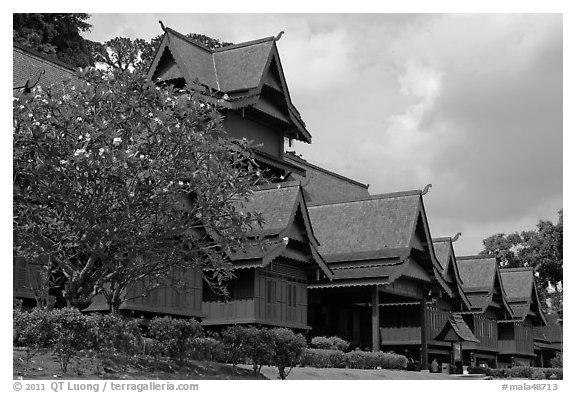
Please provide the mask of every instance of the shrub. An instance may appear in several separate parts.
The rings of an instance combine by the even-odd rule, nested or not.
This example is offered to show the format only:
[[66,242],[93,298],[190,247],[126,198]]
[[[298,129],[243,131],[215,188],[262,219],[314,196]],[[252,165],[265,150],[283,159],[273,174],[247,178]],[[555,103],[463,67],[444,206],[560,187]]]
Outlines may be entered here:
[[546,376],[543,370],[539,369],[534,369],[536,370],[533,370],[531,378],[534,379],[541,380],[546,379]]
[[[302,334],[295,334],[292,330],[285,328],[276,328],[271,330],[272,336],[273,337],[272,344],[273,349],[272,364],[278,368],[280,379],[284,380],[288,376],[294,365],[296,365],[306,346],[306,340]],[[291,368],[286,372],[287,367]]]
[[192,339],[191,343],[190,358],[197,360],[201,360],[215,362],[223,361],[225,358],[225,347],[223,343],[216,339],[212,337],[197,337]]
[[319,336],[312,338],[310,347],[320,349],[335,350],[346,351],[349,346],[348,342],[338,337],[334,336],[330,337]]
[[300,358],[299,365],[304,366],[309,366],[321,368],[345,368],[348,364],[348,360],[346,354],[339,350],[311,348],[313,349],[306,349]]
[[531,367],[527,366],[516,366],[509,369],[507,369],[507,376],[511,377],[512,378],[531,378],[532,376],[533,369]]
[[544,374],[545,372],[546,379],[558,379],[562,380],[563,378],[563,370],[560,368],[547,368],[543,369]]
[[130,355],[137,353],[142,342],[142,337],[137,319],[136,321],[109,314],[93,314],[87,317],[87,322],[89,326],[89,340],[91,348],[99,352],[112,352]]
[[557,353],[554,358],[551,359],[550,363],[553,369],[554,368],[562,368],[563,366],[563,362],[562,353]]
[[176,319],[169,317],[155,317],[150,322],[148,327],[147,336],[155,340],[154,345],[158,352],[173,359],[182,360],[188,355],[191,349],[192,340],[196,338],[205,336],[203,330],[199,322],[191,319]]
[[246,328],[239,326],[230,326],[223,331],[221,335],[223,344],[224,344],[227,362],[232,364],[233,372],[236,372],[236,365],[245,360],[248,355],[248,348],[249,334]]
[[256,374],[260,372],[262,365],[267,364],[271,364],[273,353],[273,336],[270,330],[265,328],[259,329],[255,327],[246,328],[247,350],[247,355],[252,362],[253,368],[253,372]]
[[52,310],[47,314],[53,329],[52,346],[59,360],[62,371],[66,372],[71,358],[75,355],[77,351],[89,347],[89,341],[87,340],[88,326],[88,322],[86,316],[80,313],[79,309],[71,308],[63,308],[65,309]]
[[350,368],[365,369],[374,369],[378,368],[389,369],[403,369],[407,367],[408,361],[405,356],[396,354],[391,352],[376,352],[352,351],[346,354],[348,359],[348,365]]
[[13,345],[16,347],[24,347],[25,353],[24,375],[27,375],[28,368],[30,360],[41,350],[50,347],[53,340],[53,335],[54,331],[49,316],[49,312],[39,309],[34,309],[29,312],[24,312],[17,308],[13,313]]

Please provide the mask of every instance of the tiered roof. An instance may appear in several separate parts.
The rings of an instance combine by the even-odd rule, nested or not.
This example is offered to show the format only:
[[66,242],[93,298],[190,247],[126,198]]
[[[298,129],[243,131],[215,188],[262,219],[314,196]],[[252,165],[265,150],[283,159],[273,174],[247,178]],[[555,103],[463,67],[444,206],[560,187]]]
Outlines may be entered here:
[[[292,182],[259,187],[255,188],[252,197],[247,201],[237,202],[237,209],[243,212],[257,212],[262,214],[263,221],[262,225],[255,225],[246,235],[255,242],[230,256],[236,268],[247,267],[264,267],[274,259],[280,256],[300,262],[307,263],[311,260],[316,262],[328,278],[332,279],[333,273],[317,250],[319,245],[310,222],[310,218],[305,204],[300,185],[296,182]],[[293,251],[292,246],[293,241],[308,244],[310,255],[310,259],[303,259],[301,254]]]
[[463,290],[470,303],[470,311],[476,311],[485,312],[492,302],[495,290],[500,288],[500,282],[497,267],[496,257],[492,256],[466,256],[462,257],[457,257],[457,266],[463,286]]
[[464,290],[464,283],[460,275],[457,264],[452,242],[454,241],[449,237],[433,238],[433,246],[436,257],[442,269],[440,273],[446,282],[453,288],[454,292],[458,292],[462,300],[467,307],[470,308],[471,304]]
[[[312,225],[320,243],[319,250],[334,272],[335,282],[324,285],[319,284],[311,287],[371,285],[391,283],[401,276],[406,276],[426,282],[431,282],[433,277],[441,269],[434,256],[420,190],[397,193],[376,195],[354,200],[317,204],[311,203],[309,208]],[[419,264],[412,257],[414,249],[427,254],[427,263]],[[440,276],[441,284],[445,284]]]
[[538,319],[545,324],[547,320],[541,310],[541,306],[539,301],[535,284],[533,267],[522,267],[520,268],[504,268],[500,269],[504,298],[508,304],[511,312],[511,316],[513,320],[524,321],[527,316],[530,315]]
[[[270,37],[214,49],[210,49],[170,28],[165,28],[165,33],[155,58],[151,65],[148,74],[154,81],[167,82],[182,80],[191,88],[195,88],[205,92],[211,97],[218,99],[218,103],[225,108],[234,109],[250,107],[264,114],[283,121],[293,127],[287,136],[307,143],[311,143],[311,137],[298,111],[292,103],[282,68],[275,38]],[[281,96],[283,103],[279,106],[266,99],[262,99],[264,89],[268,97]]]

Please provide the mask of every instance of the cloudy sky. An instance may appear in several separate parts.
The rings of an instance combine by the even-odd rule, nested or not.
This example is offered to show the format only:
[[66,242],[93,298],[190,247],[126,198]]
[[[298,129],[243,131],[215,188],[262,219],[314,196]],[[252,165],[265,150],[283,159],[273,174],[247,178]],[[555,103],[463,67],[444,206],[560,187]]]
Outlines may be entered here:
[[278,45],[292,100],[301,113],[313,138],[312,145],[298,144],[295,150],[311,162],[370,185],[371,194],[420,189],[430,182],[434,186],[424,198],[429,224],[434,237],[464,233],[455,246],[458,255],[477,254],[482,248],[482,240],[491,234],[533,229],[540,218],[556,221],[558,210],[563,206],[562,105],[563,18],[560,14],[154,14],[91,14],[92,31],[86,38],[102,42],[117,36],[148,39],[162,33],[157,20],[182,33],[195,32],[234,43],[276,35],[281,30],[286,31]]

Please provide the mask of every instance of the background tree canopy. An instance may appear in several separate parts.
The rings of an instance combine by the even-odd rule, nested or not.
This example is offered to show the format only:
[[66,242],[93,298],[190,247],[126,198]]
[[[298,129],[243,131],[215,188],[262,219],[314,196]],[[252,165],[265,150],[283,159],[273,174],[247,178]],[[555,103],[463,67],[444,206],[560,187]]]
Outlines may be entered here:
[[[559,210],[558,215],[558,220],[556,224],[548,220],[541,220],[536,224],[536,229],[509,234],[498,233],[483,240],[484,248],[480,255],[496,255],[501,267],[505,268],[522,267],[532,267],[537,274],[536,283],[542,299],[549,298],[552,302],[553,307],[561,311],[562,301],[561,297],[563,276],[563,210]],[[549,294],[547,290],[549,286],[555,291]]]
[[[47,55],[76,67],[84,67],[95,64],[95,62],[103,62],[120,68],[132,66],[146,71],[161,41],[162,34],[152,38],[149,43],[143,39],[132,40],[128,38],[118,37],[103,43],[96,42],[84,39],[80,34],[90,30],[93,26],[87,22],[91,14],[83,13],[15,13],[13,17],[13,42],[33,50]],[[202,34],[190,33],[186,36],[207,48],[213,49],[231,45],[232,43],[220,41]],[[107,50],[111,48],[111,53]]]
[[89,42],[80,35],[81,32],[89,31],[92,27],[87,21],[91,15],[84,13],[71,13],[67,14],[59,13],[32,13],[22,14],[14,13],[13,18],[13,42],[28,48],[47,55],[71,65],[79,67],[85,67],[94,63],[89,47]]

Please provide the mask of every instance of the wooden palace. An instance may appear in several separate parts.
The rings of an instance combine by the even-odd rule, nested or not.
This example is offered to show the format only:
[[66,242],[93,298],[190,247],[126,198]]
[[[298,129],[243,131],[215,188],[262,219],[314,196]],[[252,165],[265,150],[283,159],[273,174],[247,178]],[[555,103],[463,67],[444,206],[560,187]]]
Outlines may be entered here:
[[[219,104],[228,135],[253,140],[254,156],[271,183],[255,187],[252,200],[237,207],[247,212],[261,212],[264,219],[263,226],[252,229],[245,249],[226,255],[232,263],[234,276],[228,285],[229,297],[224,298],[213,292],[203,280],[201,271],[191,271],[177,277],[167,277],[161,286],[143,297],[143,286],[135,284],[121,309],[133,316],[165,315],[200,319],[205,326],[215,328],[233,324],[247,324],[288,327],[306,333],[309,338],[319,335],[338,336],[350,342],[354,348],[401,353],[420,361],[425,369],[432,361],[466,365],[546,364],[561,348],[561,333],[549,326],[538,299],[532,268],[508,269],[499,267],[495,258],[490,256],[456,257],[451,237],[433,238],[426,214],[424,197],[428,189],[371,195],[367,185],[317,166],[284,148],[295,140],[311,144],[312,137],[290,96],[275,38],[271,37],[212,50],[169,28],[165,28],[163,39],[147,74],[158,86],[170,85],[195,89]],[[73,68],[15,45],[13,49],[14,91],[26,95],[38,84],[59,84],[73,76]],[[13,295],[27,306],[33,306],[39,265],[47,261],[27,261],[15,255],[13,259]],[[97,297],[87,311],[107,310],[103,297]],[[185,291],[172,285],[176,279],[186,281]]]

